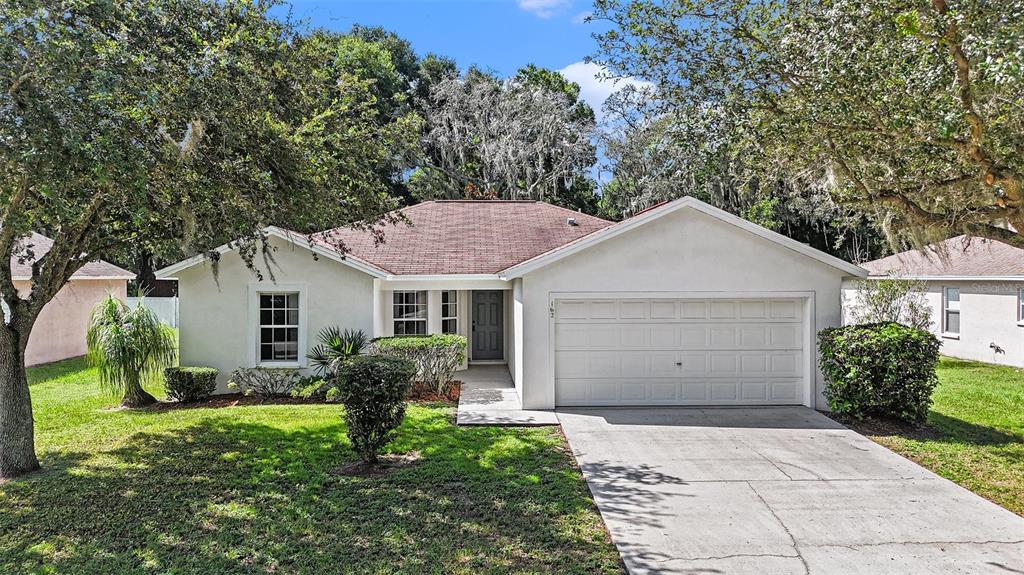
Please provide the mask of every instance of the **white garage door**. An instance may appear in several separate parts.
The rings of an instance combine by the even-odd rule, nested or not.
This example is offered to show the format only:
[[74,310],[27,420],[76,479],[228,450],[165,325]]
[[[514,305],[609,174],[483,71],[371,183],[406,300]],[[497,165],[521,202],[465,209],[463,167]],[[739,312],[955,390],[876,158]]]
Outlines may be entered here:
[[556,405],[563,406],[638,405],[782,405],[803,403],[806,365],[804,300],[795,298],[744,299],[561,299],[555,300],[555,367]]

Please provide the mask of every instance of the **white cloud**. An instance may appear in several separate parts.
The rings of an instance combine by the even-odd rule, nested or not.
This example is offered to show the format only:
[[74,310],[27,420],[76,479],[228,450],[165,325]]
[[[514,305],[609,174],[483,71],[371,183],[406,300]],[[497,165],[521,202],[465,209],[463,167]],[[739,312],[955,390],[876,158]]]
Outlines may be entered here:
[[575,15],[570,19],[573,24],[584,24],[587,18],[593,15],[593,11],[585,11],[579,13]]
[[541,18],[549,18],[571,6],[573,0],[518,0],[518,6],[522,9],[535,15]]
[[610,95],[629,84],[640,87],[653,85],[649,82],[632,77],[612,79],[602,79],[597,77],[607,70],[599,64],[580,61],[569,65],[559,71],[564,77],[580,86],[580,98],[588,103],[594,110],[599,122],[603,119],[603,113],[602,106]]

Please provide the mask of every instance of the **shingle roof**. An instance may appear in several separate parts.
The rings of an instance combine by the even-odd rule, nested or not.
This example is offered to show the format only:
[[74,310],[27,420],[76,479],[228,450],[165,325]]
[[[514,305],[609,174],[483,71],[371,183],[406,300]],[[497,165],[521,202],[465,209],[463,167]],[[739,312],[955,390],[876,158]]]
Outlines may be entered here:
[[927,247],[923,250],[911,250],[862,264],[872,276],[895,275],[918,277],[940,276],[993,277],[1024,276],[1024,250],[998,241],[970,237],[961,235]]
[[[21,240],[11,259],[12,274],[14,279],[19,280],[31,279],[32,274],[31,264],[49,252],[53,245],[53,240],[38,233],[33,233]],[[102,260],[97,260],[87,263],[73,275],[72,279],[108,278],[131,279],[135,278],[135,274]],[[27,249],[31,249],[34,258],[20,261],[25,254]]]
[[[385,242],[376,244],[373,232],[348,228],[339,228],[314,236],[314,241],[333,248],[340,241],[348,253],[393,274],[413,275],[468,274],[493,274],[611,225],[612,222],[538,201],[458,200],[426,202],[400,210],[410,222],[382,226]],[[575,226],[567,222],[568,218],[575,219]]]

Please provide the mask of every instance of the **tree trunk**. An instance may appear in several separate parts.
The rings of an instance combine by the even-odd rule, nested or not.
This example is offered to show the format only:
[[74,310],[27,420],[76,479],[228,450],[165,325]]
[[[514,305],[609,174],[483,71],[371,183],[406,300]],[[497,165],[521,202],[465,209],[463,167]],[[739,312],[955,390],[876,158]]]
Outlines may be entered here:
[[137,380],[126,385],[125,389],[125,393],[121,403],[121,407],[126,408],[138,408],[148,406],[157,402],[156,398],[144,390]]
[[0,478],[12,478],[38,469],[39,465],[34,448],[34,426],[30,393],[26,377],[25,360],[25,351],[28,335],[22,335],[15,327],[8,325],[0,325]]
[[140,297],[148,296],[156,287],[157,278],[155,274],[153,254],[144,248],[141,248],[137,253],[136,261],[137,275],[136,281]]

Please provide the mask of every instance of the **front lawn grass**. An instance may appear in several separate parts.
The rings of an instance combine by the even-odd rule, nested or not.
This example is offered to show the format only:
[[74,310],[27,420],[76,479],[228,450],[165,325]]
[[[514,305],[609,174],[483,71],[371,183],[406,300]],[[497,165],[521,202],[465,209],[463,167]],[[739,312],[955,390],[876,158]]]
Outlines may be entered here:
[[1020,515],[1024,515],[1024,370],[942,357],[938,370],[940,383],[933,396],[933,403],[926,426],[920,429],[874,421],[867,421],[851,424],[854,428],[881,444]]
[[0,485],[0,573],[192,574],[263,573],[621,573],[618,555],[558,431],[551,428],[455,428],[450,405],[412,405],[390,453],[419,452],[422,459],[413,465],[382,476],[354,477],[335,472],[353,459],[337,405],[255,405],[224,408],[122,411],[110,410],[118,401],[98,389],[95,373],[78,359],[29,370],[43,471]]

